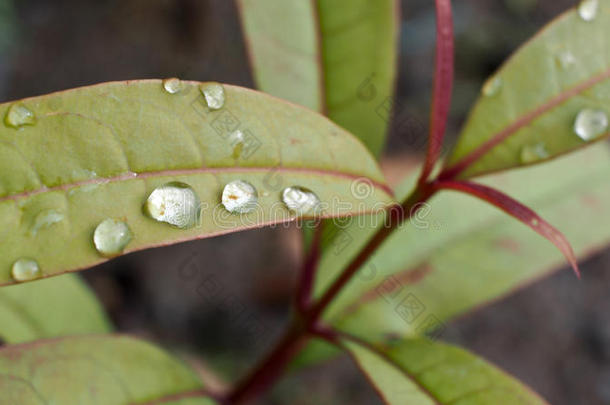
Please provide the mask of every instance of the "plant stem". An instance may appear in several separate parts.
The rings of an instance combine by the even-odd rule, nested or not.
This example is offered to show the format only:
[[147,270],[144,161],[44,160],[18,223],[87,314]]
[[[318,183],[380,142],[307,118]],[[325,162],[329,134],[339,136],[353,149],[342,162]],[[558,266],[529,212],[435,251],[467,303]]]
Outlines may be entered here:
[[349,264],[315,304],[309,305],[302,311],[298,311],[288,330],[272,352],[230,393],[224,403],[229,404],[240,404],[255,398],[269,388],[281,374],[284,369],[301,348],[311,335],[319,333],[318,323],[323,313],[354,275],[394,230],[406,220],[410,219],[419,209],[437,190],[432,183],[424,183],[419,186],[403,204],[394,206],[388,211],[388,218],[386,222],[353,260]]

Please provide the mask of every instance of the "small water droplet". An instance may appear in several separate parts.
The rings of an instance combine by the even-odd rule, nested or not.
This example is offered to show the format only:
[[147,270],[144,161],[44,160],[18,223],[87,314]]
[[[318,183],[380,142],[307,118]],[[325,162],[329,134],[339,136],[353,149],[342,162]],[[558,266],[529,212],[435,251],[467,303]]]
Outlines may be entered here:
[[502,88],[503,84],[502,78],[498,76],[495,76],[488,79],[484,84],[482,88],[482,94],[488,97],[493,96],[499,93]]
[[14,262],[11,270],[11,274],[13,279],[18,282],[21,282],[33,280],[39,278],[41,274],[40,268],[38,264],[35,260],[27,258],[21,258]]
[[40,212],[35,218],[30,230],[30,235],[36,235],[39,230],[50,227],[54,224],[61,222],[64,218],[64,215],[62,213],[52,209],[48,209]]
[[179,92],[182,88],[182,82],[177,78],[168,78],[163,80],[163,89],[170,94],[175,94]]
[[591,109],[582,109],[577,116],[574,125],[574,131],[582,140],[587,141],[595,140],[606,133],[608,129],[608,116],[604,111]]
[[576,64],[576,58],[573,54],[573,53],[568,50],[564,50],[562,51],[561,51],[556,54],[556,58],[557,62],[562,69],[567,70],[569,69]]
[[126,246],[132,240],[133,235],[128,225],[124,221],[108,218],[101,222],[96,228],[94,232],[93,239],[94,244],[98,252],[105,257],[111,257],[122,253]]
[[170,224],[179,228],[191,228],[196,225],[199,219],[200,211],[200,202],[199,198],[195,192],[189,185],[179,182],[172,182],[156,188],[149,196],[145,205],[145,213],[153,219]]
[[237,180],[229,183],[224,187],[221,200],[224,207],[231,213],[247,213],[252,211],[256,208],[258,199],[257,191],[253,185],[245,181]]
[[581,0],[578,7],[578,14],[583,20],[588,22],[593,21],[596,17],[598,12],[599,6],[599,0]]
[[5,124],[11,127],[15,128],[19,128],[25,125],[34,125],[36,122],[36,117],[34,113],[22,104],[16,103],[10,106],[5,117]]
[[225,95],[224,88],[221,84],[217,83],[203,83],[200,87],[201,92],[205,98],[208,108],[215,110],[221,109],[224,105],[225,101]]
[[541,142],[531,145],[524,146],[521,150],[520,159],[522,164],[527,164],[536,162],[542,160],[549,158],[549,154],[545,147],[544,143]]
[[300,215],[317,210],[319,206],[320,202],[319,198],[311,190],[297,186],[293,186],[284,189],[282,193],[282,200],[289,209]]

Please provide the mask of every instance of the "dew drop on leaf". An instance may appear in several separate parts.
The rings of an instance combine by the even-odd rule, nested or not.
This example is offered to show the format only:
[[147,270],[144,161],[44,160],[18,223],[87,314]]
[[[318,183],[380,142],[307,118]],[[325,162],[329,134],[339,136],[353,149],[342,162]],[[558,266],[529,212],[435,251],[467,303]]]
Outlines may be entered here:
[[36,235],[39,230],[50,227],[54,224],[61,222],[64,218],[64,216],[61,212],[51,209],[40,212],[35,218],[30,230],[30,235]]
[[585,21],[593,21],[596,17],[598,12],[599,6],[599,0],[581,0],[578,7],[578,13],[581,18]]
[[15,103],[9,108],[5,117],[5,125],[15,128],[19,128],[25,125],[34,125],[36,122],[36,117],[34,113],[26,107],[19,103]]
[[315,211],[319,207],[320,201],[316,194],[305,188],[297,186],[293,186],[284,189],[282,193],[282,200],[284,203],[290,210],[295,212],[300,215]]
[[245,181],[237,180],[229,183],[224,187],[221,200],[224,207],[231,213],[247,213],[252,211],[256,208],[258,199],[256,188],[251,184]]
[[98,252],[102,255],[108,257],[115,256],[123,252],[128,243],[132,240],[133,235],[128,225],[123,221],[116,219],[109,218],[102,221],[96,228],[94,232],[93,239],[94,244]]
[[38,264],[35,260],[27,258],[21,258],[14,262],[11,270],[11,274],[14,280],[18,282],[33,280],[39,278],[41,274],[40,268]]
[[177,227],[185,229],[194,227],[197,223],[199,219],[200,209],[200,202],[199,198],[195,192],[189,185],[179,182],[172,182],[156,188],[149,196],[145,204],[144,210],[147,215],[153,219],[160,222],[164,222]]
[[582,109],[577,116],[574,125],[574,131],[582,140],[587,141],[594,140],[605,134],[608,129],[608,115],[603,111],[591,109]]
[[202,93],[205,98],[207,106],[212,110],[216,110],[220,109],[224,106],[225,100],[225,95],[224,88],[221,84],[217,83],[205,83],[200,85],[200,89]]
[[168,78],[163,80],[163,87],[166,92],[170,94],[175,94],[179,92],[182,88],[182,82],[177,78]]
[[503,79],[497,76],[495,76],[488,79],[484,84],[482,88],[482,95],[489,97],[493,96],[497,94],[501,91],[503,84]]
[[520,158],[521,163],[526,164],[533,163],[538,161],[543,160],[549,157],[549,154],[543,142],[531,145],[526,145],[521,149]]

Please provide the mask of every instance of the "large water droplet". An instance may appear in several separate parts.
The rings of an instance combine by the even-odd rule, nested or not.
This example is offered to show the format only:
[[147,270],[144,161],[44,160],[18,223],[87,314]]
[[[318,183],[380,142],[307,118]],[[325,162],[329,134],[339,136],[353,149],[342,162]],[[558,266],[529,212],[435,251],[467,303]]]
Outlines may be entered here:
[[542,160],[549,158],[549,154],[543,142],[525,146],[521,150],[520,159],[522,164],[527,164],[536,162]]
[[225,95],[224,88],[221,84],[217,83],[205,83],[200,85],[200,89],[202,93],[205,98],[207,105],[210,109],[215,110],[221,109],[224,105],[225,101]]
[[23,105],[18,103],[15,103],[10,106],[5,117],[5,124],[11,127],[15,128],[19,128],[25,125],[34,125],[36,122],[36,118],[35,114]]
[[488,97],[493,96],[497,94],[501,91],[503,84],[502,78],[498,76],[495,76],[488,79],[484,84],[482,88],[482,94]]
[[171,182],[155,189],[149,196],[145,205],[145,211],[148,216],[158,221],[167,223],[180,228],[190,228],[196,225],[199,219],[200,211],[200,202],[199,198],[195,192],[189,185],[179,182]]
[[168,78],[163,80],[163,87],[165,91],[171,94],[175,94],[179,92],[182,88],[182,82],[177,78]]
[[127,245],[132,240],[133,235],[129,227],[124,221],[108,218],[101,222],[95,229],[93,237],[94,244],[98,252],[103,256],[110,257],[121,254]]
[[41,277],[41,272],[38,264],[35,260],[27,258],[19,258],[13,265],[11,270],[11,274],[13,279],[18,282],[22,282],[32,280]]
[[591,141],[603,135],[607,132],[609,123],[607,114],[604,111],[591,109],[582,109],[577,116],[574,125],[574,131],[583,141]]
[[318,209],[320,202],[319,198],[311,190],[297,186],[293,186],[284,189],[282,193],[282,200],[289,209],[300,215],[305,214],[310,212],[314,212]]
[[598,12],[599,6],[599,0],[581,0],[578,7],[578,13],[581,18],[585,21],[593,21],[596,17]]
[[40,212],[35,218],[30,230],[30,234],[36,235],[39,230],[50,227],[54,224],[61,222],[64,218],[64,215],[62,213],[55,210],[49,209]]
[[221,201],[225,208],[232,213],[247,213],[252,211],[256,208],[258,199],[257,191],[253,185],[245,181],[237,180],[229,183],[224,187]]
[[567,70],[569,69],[576,64],[577,60],[573,53],[568,50],[562,50],[556,54],[556,58],[557,62],[562,69]]

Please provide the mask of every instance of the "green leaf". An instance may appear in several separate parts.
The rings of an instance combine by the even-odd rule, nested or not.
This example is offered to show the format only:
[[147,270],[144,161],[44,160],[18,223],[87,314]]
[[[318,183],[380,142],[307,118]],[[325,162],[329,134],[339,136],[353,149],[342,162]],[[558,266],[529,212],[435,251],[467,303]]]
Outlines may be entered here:
[[342,343],[362,371],[376,388],[385,403],[392,405],[414,404],[423,405],[446,404],[465,405],[488,404],[500,405],[505,404],[546,404],[546,402],[530,389],[482,359],[462,349],[442,343],[416,339],[399,341],[388,347],[376,347],[360,342],[344,339]]
[[[572,151],[589,143],[578,136],[574,130],[577,116],[582,111],[588,109],[610,116],[610,59],[606,58],[610,50],[610,42],[606,40],[610,35],[610,0],[600,0],[597,15],[592,21],[584,21],[575,9],[564,14],[542,30],[512,56],[484,86],[482,95],[476,104],[448,161],[448,172],[463,178],[541,162]],[[592,135],[590,142],[601,139],[610,133],[606,124],[606,130],[584,132]]]
[[[261,93],[233,86],[224,86],[226,101],[221,109],[209,109],[197,82],[181,82],[182,90],[174,95],[166,92],[159,80],[106,83],[23,100],[19,104],[0,104],[0,116],[10,123],[23,106],[35,115],[35,124],[18,127],[0,127],[0,284],[11,284],[11,267],[20,257],[37,260],[43,277],[88,267],[107,259],[96,251],[92,238],[95,229],[104,219],[111,218],[127,222],[133,236],[125,252],[294,220],[296,215],[281,202],[282,189],[295,185],[311,189],[322,201],[320,217],[344,216],[368,211],[392,200],[376,162],[358,140],[320,115]],[[199,221],[188,229],[179,229],[150,218],[142,212],[149,194],[157,187],[175,181],[189,184],[201,200]],[[219,203],[224,186],[235,179],[252,183],[258,193],[258,208],[247,214],[231,214]],[[352,194],[352,182],[363,178],[373,183],[372,192],[364,199]],[[304,218],[315,216],[312,209]]]
[[237,0],[239,7],[247,48],[258,88],[268,93],[304,106],[316,111],[323,111],[324,97],[322,86],[322,73],[319,59],[317,18],[315,1],[274,0]]
[[3,404],[41,405],[46,404],[75,405],[153,403],[157,404],[210,405],[216,403],[205,397],[202,384],[192,370],[160,349],[148,343],[125,336],[95,336],[62,338],[10,346],[0,349],[0,390]]
[[45,338],[88,333],[103,333],[111,330],[110,324],[101,306],[93,293],[80,278],[72,274],[67,274],[58,277],[25,284],[12,286],[0,289],[0,339],[8,343],[20,343]]
[[256,82],[261,90],[325,113],[328,117],[360,138],[375,155],[379,155],[383,149],[386,130],[392,105],[393,87],[396,74],[396,51],[398,39],[398,3],[394,0],[323,0],[311,1],[285,0],[239,0],[244,31]]
[[[326,321],[346,331],[372,341],[384,341],[389,334],[418,335],[443,326],[443,322],[506,294],[565,265],[564,259],[551,243],[502,212],[471,197],[455,193],[440,193],[409,224],[405,224],[389,238],[358,273],[325,314]],[[545,219],[556,225],[572,243],[579,258],[584,258],[610,243],[610,190],[607,177],[610,170],[610,152],[606,144],[599,145],[529,170],[504,173],[485,179],[484,183],[501,189],[535,209]],[[371,223],[376,217],[367,216],[352,219],[351,225],[327,239],[325,252],[321,260],[316,286],[318,297],[373,233]],[[413,179],[401,187],[400,196],[414,183]]]

